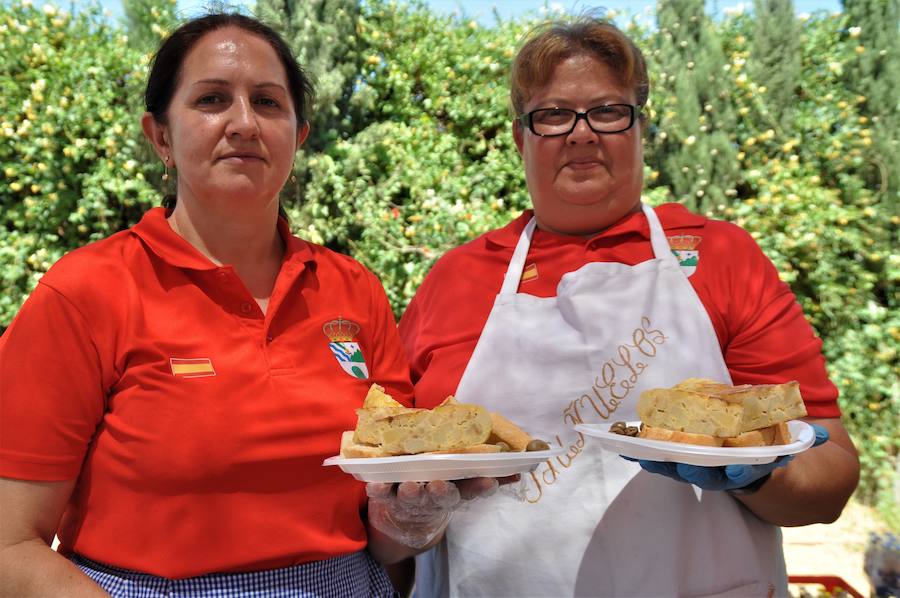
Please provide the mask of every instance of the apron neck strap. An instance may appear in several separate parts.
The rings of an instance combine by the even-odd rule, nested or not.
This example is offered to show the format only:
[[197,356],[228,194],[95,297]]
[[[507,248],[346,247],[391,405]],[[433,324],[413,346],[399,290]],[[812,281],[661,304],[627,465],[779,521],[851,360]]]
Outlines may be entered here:
[[642,210],[648,222],[650,234],[650,238],[654,256],[657,259],[676,261],[657,215],[651,206],[642,203]]
[[[505,294],[516,294],[519,286],[536,224],[536,219],[534,215],[522,231],[507,270],[500,293]],[[676,261],[671,251],[666,237],[659,220],[652,207],[642,203],[641,207],[649,225],[651,245],[656,259]]]
[[500,293],[503,294],[516,294],[518,289],[534,230],[536,226],[536,218],[534,217],[528,222],[520,236],[507,270]]

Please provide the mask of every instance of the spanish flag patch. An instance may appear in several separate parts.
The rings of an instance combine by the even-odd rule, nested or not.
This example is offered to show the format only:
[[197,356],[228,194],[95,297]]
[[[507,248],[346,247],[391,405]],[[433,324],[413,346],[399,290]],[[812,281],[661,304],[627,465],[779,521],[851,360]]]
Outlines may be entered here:
[[215,376],[216,374],[210,358],[194,358],[190,359],[184,358],[170,358],[170,366],[173,375],[180,377],[187,378]]
[[538,278],[538,272],[537,267],[535,263],[530,264],[526,265],[523,271],[521,279],[521,283],[525,283]]

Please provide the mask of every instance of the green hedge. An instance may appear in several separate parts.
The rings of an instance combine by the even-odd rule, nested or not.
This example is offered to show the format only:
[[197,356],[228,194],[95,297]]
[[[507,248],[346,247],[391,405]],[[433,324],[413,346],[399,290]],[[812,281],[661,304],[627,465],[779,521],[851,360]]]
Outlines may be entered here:
[[124,33],[108,25],[94,11],[74,17],[47,3],[40,8],[25,4],[4,5],[0,11],[0,167],[4,174],[0,188],[3,225],[0,229],[0,323],[5,327],[42,274],[68,250],[109,235],[135,221],[146,207],[157,200],[157,191],[147,178],[158,176],[154,165],[146,165],[146,152],[139,140],[139,103],[147,59],[131,50]]
[[[738,14],[716,21],[673,8],[669,0],[661,5],[658,27],[633,19],[626,27],[648,55],[652,80],[646,153],[646,200],[653,204],[675,199],[711,216],[734,221],[750,231],[789,282],[821,339],[848,427],[860,448],[863,470],[860,497],[890,506],[900,447],[900,415],[898,281],[898,193],[892,182],[897,162],[896,105],[873,97],[897,72],[897,35],[865,37],[874,26],[823,13],[794,21],[781,37],[797,41],[783,68],[761,49],[779,32],[762,35],[753,17]],[[522,168],[510,136],[506,76],[511,58],[534,19],[503,21],[490,29],[463,18],[437,16],[423,6],[371,0],[358,11],[335,10],[333,23],[327,11],[304,15],[302,27],[276,22],[300,49],[317,59],[312,69],[344,111],[319,108],[317,146],[298,157],[299,184],[287,187],[283,201],[299,234],[355,256],[380,275],[399,315],[434,260],[448,249],[509,220],[529,204]],[[42,273],[65,251],[125,227],[159,199],[159,168],[139,136],[140,95],[148,57],[131,48],[123,31],[91,12],[71,18],[54,7],[15,3],[0,7],[0,163],[4,176],[0,191],[4,225],[0,230],[0,326],[6,326]],[[339,38],[352,54],[335,69],[337,58],[316,45]],[[769,90],[764,81],[795,80],[793,89]],[[695,60],[676,53],[691,41]],[[859,68],[870,52],[878,67]],[[864,71],[879,81],[852,79]],[[714,95],[704,84],[715,78]],[[269,3],[266,14],[283,10]]]

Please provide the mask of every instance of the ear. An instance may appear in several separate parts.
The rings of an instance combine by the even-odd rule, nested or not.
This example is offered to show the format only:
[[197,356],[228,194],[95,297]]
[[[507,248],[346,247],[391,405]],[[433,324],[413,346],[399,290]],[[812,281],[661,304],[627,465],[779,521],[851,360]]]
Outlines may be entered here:
[[307,121],[298,129],[297,136],[297,143],[294,151],[298,150],[303,144],[307,138],[310,130],[310,125]]
[[[141,119],[141,123],[144,134],[153,147],[160,159],[167,161],[171,159],[172,155],[171,147],[169,143],[168,129],[166,125],[158,122],[150,112],[145,112]],[[174,167],[174,164],[169,165]]]
[[524,135],[524,127],[519,119],[514,119],[512,122],[512,131],[514,140],[520,156],[523,155]]

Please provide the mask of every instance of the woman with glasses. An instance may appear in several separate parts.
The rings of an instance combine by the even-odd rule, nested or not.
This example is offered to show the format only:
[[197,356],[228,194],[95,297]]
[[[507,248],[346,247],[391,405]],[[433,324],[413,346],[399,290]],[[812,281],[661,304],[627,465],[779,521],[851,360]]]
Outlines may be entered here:
[[[835,520],[855,486],[859,469],[855,449],[840,421],[836,389],[827,377],[820,346],[792,293],[748,233],[733,225],[693,214],[676,202],[652,208],[641,201],[643,179],[642,136],[649,85],[644,59],[633,43],[612,25],[585,17],[571,22],[551,24],[534,32],[513,62],[511,79],[512,133],[522,159],[533,208],[508,224],[446,254],[432,269],[401,320],[400,331],[412,364],[416,405],[432,407],[449,394],[500,412],[565,452],[524,476],[521,501],[498,495],[455,512],[440,544],[417,559],[417,596],[633,596],[786,596],[787,584],[778,526]],[[706,468],[624,460],[573,431],[573,424],[637,420],[635,405],[643,389],[671,386],[692,376],[736,384],[799,381],[810,420],[816,423],[821,446],[768,465]],[[435,517],[433,533],[447,520]]]

